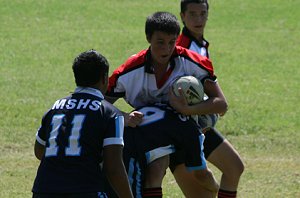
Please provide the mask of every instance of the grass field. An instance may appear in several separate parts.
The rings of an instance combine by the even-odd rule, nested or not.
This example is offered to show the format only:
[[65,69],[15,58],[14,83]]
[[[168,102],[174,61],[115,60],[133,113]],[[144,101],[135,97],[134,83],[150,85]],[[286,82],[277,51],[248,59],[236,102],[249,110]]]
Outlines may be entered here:
[[[33,157],[33,146],[36,130],[39,126],[41,117],[55,99],[65,96],[75,88],[71,66],[74,57],[81,52],[93,48],[98,50],[107,57],[111,65],[111,71],[120,64],[129,56],[148,46],[144,34],[145,17],[157,10],[169,11],[179,16],[179,1],[154,0],[148,1],[136,0],[92,1],[66,0],[37,1],[31,0],[0,0],[0,119],[0,198],[24,198],[31,197],[31,188],[39,162]],[[205,36],[210,42],[210,52],[218,78],[229,103],[229,111],[219,122],[217,127],[239,151],[245,163],[245,170],[240,182],[238,195],[243,198],[264,197],[300,197],[300,69],[300,36],[300,2],[295,0],[280,1],[276,0],[264,0],[242,1],[238,0],[224,1],[210,0],[210,12]],[[164,197],[183,197],[171,174],[169,172],[164,182]],[[116,105],[123,109],[130,109],[121,101]],[[220,173],[214,167],[210,166],[219,179]]]

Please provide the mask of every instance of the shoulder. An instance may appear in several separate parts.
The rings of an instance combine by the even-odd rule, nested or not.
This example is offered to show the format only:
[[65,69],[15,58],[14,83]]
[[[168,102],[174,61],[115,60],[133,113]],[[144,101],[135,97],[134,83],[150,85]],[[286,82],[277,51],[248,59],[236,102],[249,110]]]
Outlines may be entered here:
[[143,50],[139,52],[138,53],[131,56],[120,66],[115,70],[114,70],[113,74],[122,74],[140,67],[143,66],[146,60],[146,58],[147,50]]
[[108,89],[106,93],[109,97],[110,93],[114,90],[112,89],[117,86],[118,82],[120,82],[120,79],[123,79],[125,84],[128,80],[132,80],[133,79],[129,79],[128,75],[130,74],[134,74],[137,76],[139,76],[139,71],[142,71],[139,69],[144,67],[146,63],[147,55],[148,50],[143,50],[138,53],[133,55],[126,60],[123,64],[113,71],[112,75],[109,78],[109,82]]
[[175,51],[175,52],[177,55],[187,59],[191,59],[193,61],[200,64],[208,65],[212,65],[212,63],[210,59],[205,56],[203,56],[193,51],[186,48],[180,46],[176,46]]
[[101,101],[103,107],[105,112],[103,113],[110,115],[111,117],[122,116],[122,114],[120,110],[112,104],[107,101],[105,99]]
[[203,56],[193,51],[180,46],[176,46],[175,50],[175,54],[183,59],[188,60],[206,70],[211,74],[209,75],[214,75],[213,65],[210,59],[205,56]]
[[191,39],[187,36],[185,34],[181,33],[178,38],[176,42],[176,45],[181,46],[186,48],[190,48],[189,47],[191,43]]

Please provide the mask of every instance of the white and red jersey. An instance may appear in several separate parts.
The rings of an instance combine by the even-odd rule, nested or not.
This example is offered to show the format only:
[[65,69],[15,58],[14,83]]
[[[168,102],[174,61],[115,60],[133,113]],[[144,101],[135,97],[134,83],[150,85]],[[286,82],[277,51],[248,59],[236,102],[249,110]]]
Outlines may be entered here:
[[150,49],[143,50],[132,56],[123,64],[115,70],[109,79],[108,89],[106,95],[113,97],[123,97],[132,107],[136,108],[150,104],[161,103],[168,103],[168,92],[174,80],[181,76],[191,75],[194,76],[202,81],[209,79],[216,82],[216,78],[211,61],[206,57],[200,55],[192,51],[182,47],[176,46],[170,60],[166,74],[160,82],[156,81],[151,59],[151,53]]
[[181,46],[185,48],[189,49],[203,56],[205,56],[209,58],[209,53],[208,49],[209,45],[209,42],[203,38],[202,42],[199,42],[196,38],[192,36],[188,29],[185,27],[184,27],[176,42],[176,45]]

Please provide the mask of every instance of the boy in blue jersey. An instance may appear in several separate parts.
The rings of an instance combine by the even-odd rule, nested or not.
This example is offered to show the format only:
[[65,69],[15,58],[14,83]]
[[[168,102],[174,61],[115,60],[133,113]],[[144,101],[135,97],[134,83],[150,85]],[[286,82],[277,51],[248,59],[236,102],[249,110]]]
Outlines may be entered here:
[[[236,197],[239,180],[244,168],[243,163],[238,153],[230,143],[216,130],[215,126],[217,119],[216,114],[198,115],[198,122],[205,132],[204,151],[206,159],[222,171],[222,175],[218,197],[224,198],[229,197],[231,198]],[[181,0],[181,10],[180,15],[184,26],[181,34],[178,38],[176,44],[196,52],[203,56],[209,57],[209,53],[208,49],[209,45],[208,41],[204,37],[204,31],[208,16],[208,10],[209,6],[207,0]],[[170,168],[185,196],[190,197],[196,197],[200,194],[204,195],[205,191],[198,183],[192,175],[186,171],[183,163],[179,156],[172,155],[171,158]]]
[[105,57],[94,50],[90,50],[82,53],[76,57],[72,66],[77,87],[71,95],[56,101],[52,107],[44,115],[40,127],[37,132],[34,149],[35,155],[41,161],[37,173],[32,190],[33,194],[33,198],[103,198],[107,197],[104,179],[106,177],[119,197],[129,198],[133,197],[129,184],[122,158],[124,121],[122,114],[110,103],[104,100],[104,94],[107,88],[109,65]]
[[[124,149],[124,162],[128,171],[128,175],[132,190],[135,197],[147,197],[147,188],[142,189],[145,184],[147,176],[147,166],[160,157],[173,153],[177,150],[180,150],[184,152],[183,162],[188,172],[195,176],[196,180],[203,186],[213,191],[218,189],[218,184],[211,172],[206,171],[206,161],[203,152],[203,146],[204,136],[196,122],[188,116],[177,113],[174,109],[167,105],[159,104],[137,108],[136,111],[143,113],[143,121],[136,127],[125,127],[124,140],[125,144]],[[159,195],[159,188],[151,189],[151,197],[155,194]]]

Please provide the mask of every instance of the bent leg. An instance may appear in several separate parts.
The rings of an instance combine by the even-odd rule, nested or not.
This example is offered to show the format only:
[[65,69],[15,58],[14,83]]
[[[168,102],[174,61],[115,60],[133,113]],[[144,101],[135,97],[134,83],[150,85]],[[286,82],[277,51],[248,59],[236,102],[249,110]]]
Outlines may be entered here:
[[[214,191],[207,189],[206,185],[207,185],[209,178],[209,177],[213,178],[213,174],[209,171],[207,175],[203,175],[203,173],[201,174],[202,173],[195,174],[195,172],[191,172],[187,171],[185,165],[181,164],[177,166],[173,173],[174,177],[175,177],[176,181],[184,195],[189,198],[197,198],[201,195],[202,198],[209,198],[216,197],[216,189]],[[218,187],[218,185],[216,181],[214,181],[215,183],[215,188],[219,188]],[[212,180],[209,181],[212,182]]]
[[237,191],[239,181],[240,177],[244,170],[244,165],[238,153],[233,147],[227,140],[224,140],[217,148],[212,151],[212,153],[208,156],[207,160],[217,167],[222,173],[222,175],[220,185],[220,189],[231,191]]
[[150,163],[146,169],[145,174],[145,178],[143,190],[143,197],[148,197],[155,198],[153,197],[161,198],[162,196],[162,187],[161,189],[163,179],[166,173],[166,169],[168,168],[169,164],[169,155],[163,157],[161,157],[154,161]]

